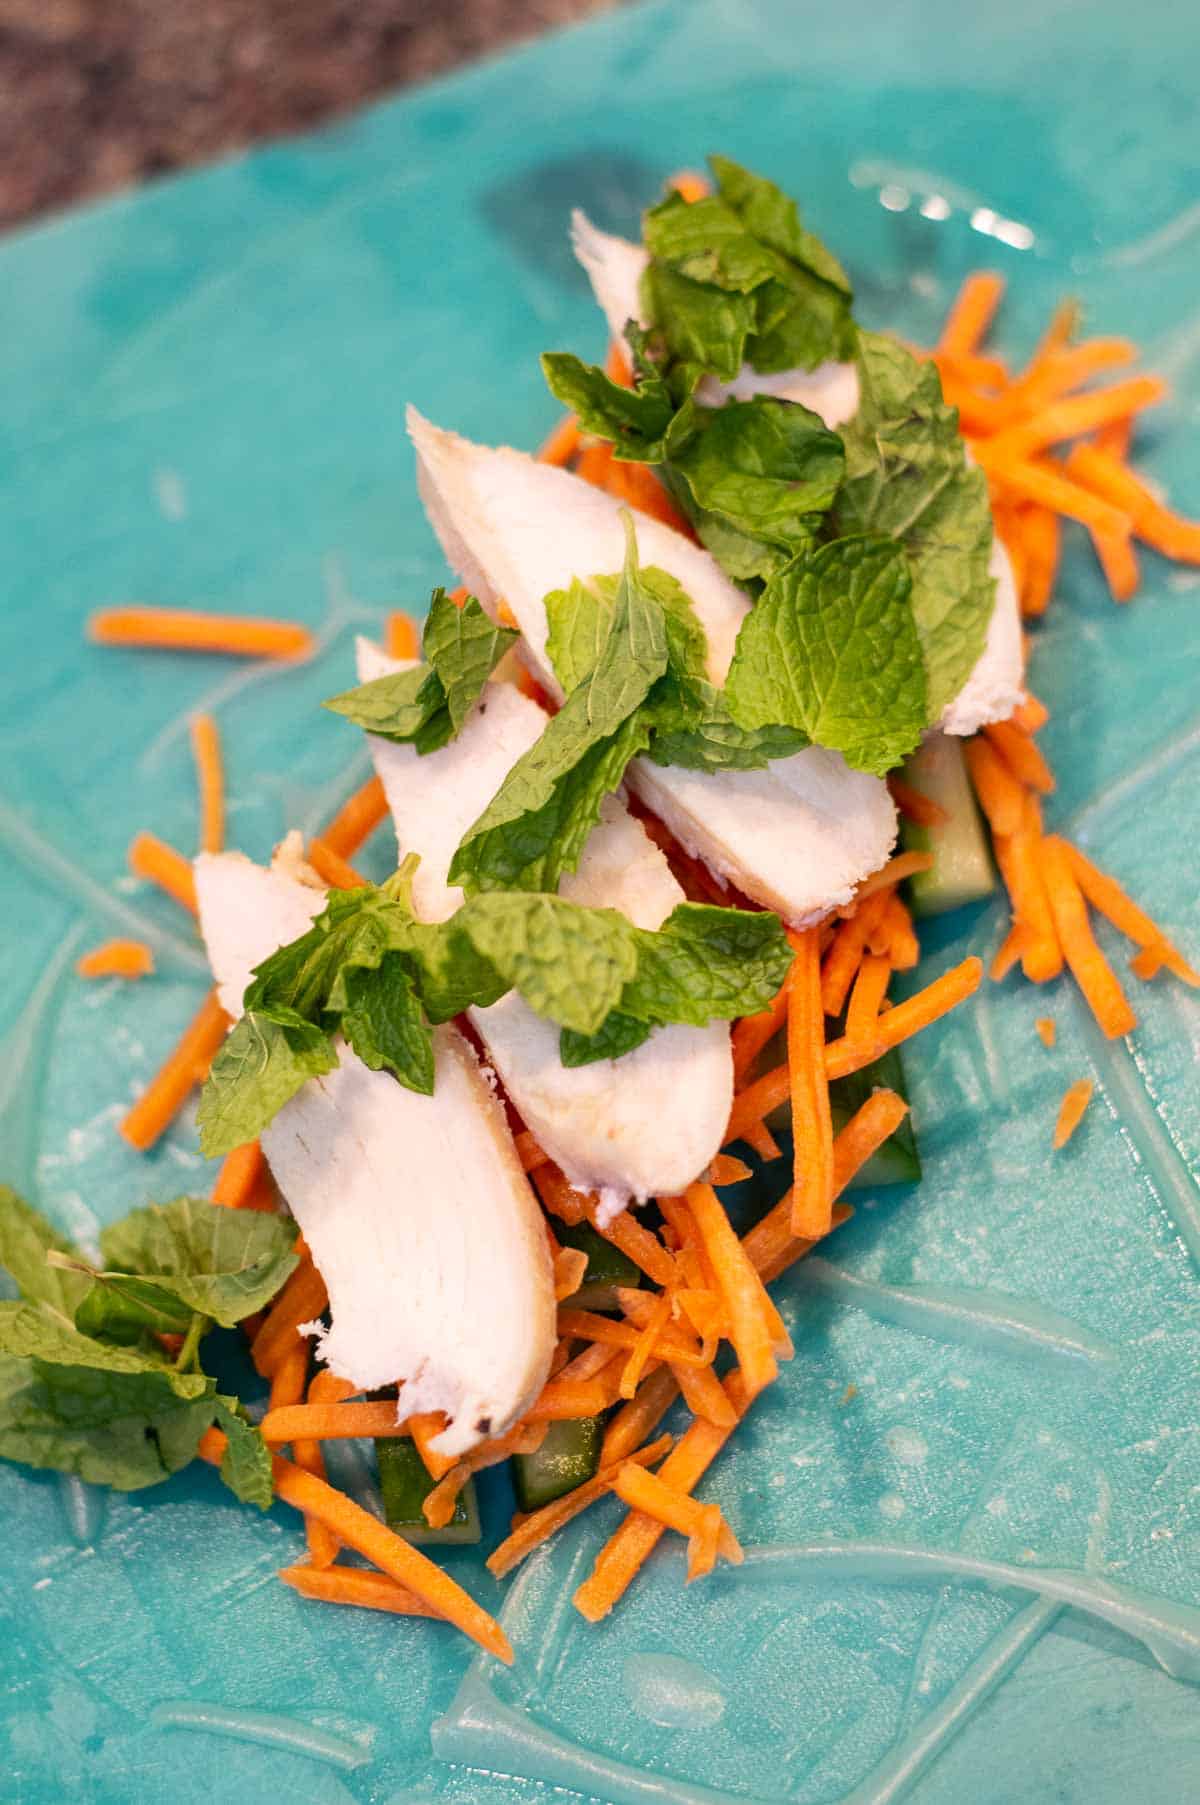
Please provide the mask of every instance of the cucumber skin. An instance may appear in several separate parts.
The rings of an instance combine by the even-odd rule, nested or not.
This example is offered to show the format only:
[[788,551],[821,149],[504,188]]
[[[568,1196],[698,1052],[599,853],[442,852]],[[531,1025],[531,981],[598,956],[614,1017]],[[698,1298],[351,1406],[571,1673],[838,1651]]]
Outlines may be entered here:
[[907,883],[908,900],[915,916],[931,917],[988,897],[995,892],[996,880],[985,829],[968,776],[960,740],[933,732],[903,766],[902,775],[907,784],[944,808],[951,818],[944,824],[926,828],[901,818],[900,838],[904,850],[931,852],[935,862],[929,870],[915,874]]
[[375,1446],[385,1517],[388,1527],[414,1544],[459,1545],[478,1543],[483,1538],[474,1479],[470,1480],[458,1496],[451,1521],[441,1529],[432,1528],[424,1519],[421,1506],[436,1483],[428,1473],[414,1443],[407,1437],[377,1438]]
[[555,1232],[561,1245],[585,1252],[588,1263],[581,1286],[568,1301],[572,1308],[603,1312],[617,1309],[617,1288],[638,1288],[643,1276],[627,1255],[597,1232],[588,1222],[575,1225],[555,1223]]
[[598,1468],[604,1427],[603,1417],[593,1417],[552,1422],[541,1448],[532,1454],[515,1456],[511,1462],[514,1487],[520,1509],[528,1513],[574,1490],[592,1476]]

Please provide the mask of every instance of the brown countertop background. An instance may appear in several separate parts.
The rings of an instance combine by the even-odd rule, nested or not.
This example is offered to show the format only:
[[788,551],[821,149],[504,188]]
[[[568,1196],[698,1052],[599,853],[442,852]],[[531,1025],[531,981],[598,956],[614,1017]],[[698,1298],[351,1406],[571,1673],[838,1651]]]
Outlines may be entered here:
[[0,0],[0,229],[173,169],[201,163],[264,139],[301,131],[386,93],[614,5],[619,0]]

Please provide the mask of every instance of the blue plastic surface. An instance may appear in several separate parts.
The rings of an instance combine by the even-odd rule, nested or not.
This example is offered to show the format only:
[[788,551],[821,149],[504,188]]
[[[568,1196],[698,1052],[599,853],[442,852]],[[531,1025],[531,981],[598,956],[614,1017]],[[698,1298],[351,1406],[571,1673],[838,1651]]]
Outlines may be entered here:
[[[1200,230],[1195,157],[1196,23],[1180,5],[850,5],[680,3],[627,11],[319,134],[55,223],[0,247],[0,487],[8,551],[0,644],[5,1060],[0,1086],[2,1169],[82,1241],[132,1204],[210,1183],[187,1121],[146,1160],[122,1147],[114,1123],[179,1031],[205,981],[193,936],[176,909],[123,874],[128,838],[146,824],[186,849],[197,833],[185,711],[213,706],[228,745],[234,842],[261,856],[286,825],[313,826],[362,772],[352,733],[315,704],[351,679],[350,634],[395,602],[418,606],[444,571],[415,497],[403,402],[481,439],[534,445],[555,416],[535,362],[544,347],[599,352],[603,330],[565,246],[569,204],[627,230],[666,172],[719,147],[778,177],[852,268],[867,320],[929,336],[964,270],[984,262],[1012,278],[999,342],[1020,354],[1063,292],[1079,293],[1094,329],[1133,334],[1175,386],[1144,444],[1144,467],[1200,511]],[[515,1805],[573,1790],[615,1802],[921,1800],[927,1805],[1171,1805],[1200,1791],[1200,1424],[1196,1403],[1200,1008],[1170,979],[1136,991],[1141,1025],[1128,1044],[1102,1044],[1067,983],[1036,993],[1014,977],[924,1039],[909,1063],[926,1176],[918,1190],[869,1200],[827,1256],[781,1288],[798,1356],[704,1483],[752,1553],[745,1569],[684,1590],[679,1557],[657,1557],[610,1624],[589,1629],[568,1594],[617,1512],[606,1505],[533,1562],[502,1603],[519,1661],[505,1674],[438,1627],[305,1604],[272,1579],[301,1547],[294,1517],[240,1508],[207,1471],[107,1504],[47,1477],[0,1468],[4,1797],[14,1802]],[[1143,590],[1125,610],[1109,601],[1081,534],[1072,536],[1058,598],[1033,637],[1033,683],[1053,711],[1044,739],[1061,782],[1048,816],[1072,828],[1196,954],[1200,754],[1200,576],[1145,555]],[[317,665],[283,670],[84,646],[84,613],[129,598],[299,616],[323,632]],[[121,924],[155,939],[161,974],[135,987],[75,981],[73,954]],[[927,974],[1000,939],[1000,906],[957,916],[932,935]],[[1077,1141],[1052,1159],[1049,1135],[1061,1090],[1087,1072],[1099,1092]],[[491,1605],[504,1599],[473,1551],[448,1562]],[[1044,1013],[1059,1021],[1053,1053],[1033,1033]],[[495,1486],[484,1501],[494,1531],[509,1503]]]

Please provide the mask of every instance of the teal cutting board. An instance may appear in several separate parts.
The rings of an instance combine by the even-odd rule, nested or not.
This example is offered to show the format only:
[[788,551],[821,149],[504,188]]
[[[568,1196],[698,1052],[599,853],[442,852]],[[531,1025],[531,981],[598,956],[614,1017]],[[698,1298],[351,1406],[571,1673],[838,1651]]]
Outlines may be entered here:
[[[202,703],[217,712],[229,754],[232,841],[261,857],[287,825],[313,826],[362,774],[353,734],[316,704],[351,678],[351,636],[397,602],[417,608],[445,571],[414,494],[404,403],[478,438],[533,446],[555,417],[535,360],[549,346],[598,354],[602,328],[565,244],[569,205],[628,230],[667,172],[720,147],[786,183],[853,270],[865,319],[928,337],[965,269],[988,263],[1011,279],[998,341],[1020,356],[1057,298],[1077,292],[1095,330],[1134,334],[1174,388],[1143,443],[1144,467],[1200,512],[1200,226],[1194,86],[1200,30],[1177,4],[973,7],[933,0],[824,8],[709,0],[628,10],[315,135],[43,226],[0,247],[0,498],[7,531],[2,642],[3,1170],[82,1240],[131,1205],[210,1183],[189,1119],[148,1159],[125,1150],[114,1125],[202,993],[202,963],[186,920],[125,875],[125,846],[143,824],[187,849],[197,829],[185,714]],[[4,1797],[24,1804],[179,1805],[229,1799],[244,1805],[513,1805],[578,1793],[616,1802],[893,1800],[908,1788],[927,1805],[1171,1805],[1200,1791],[1200,1321],[1197,1310],[1200,1009],[1169,979],[1136,994],[1141,1026],[1127,1043],[1102,1044],[1066,983],[1035,993],[1014,976],[922,1041],[909,1063],[927,1176],[918,1190],[869,1197],[827,1258],[781,1288],[797,1358],[705,1482],[751,1553],[745,1568],[684,1591],[679,1555],[657,1556],[610,1625],[585,1627],[568,1596],[616,1514],[609,1505],[570,1530],[503,1593],[469,1551],[450,1564],[505,1620],[519,1657],[505,1673],[435,1626],[305,1605],[272,1578],[302,1547],[294,1517],[240,1508],[207,1471],[108,1504],[47,1477],[0,1469]],[[1033,682],[1054,716],[1044,738],[1061,783],[1049,809],[1199,953],[1200,577],[1146,555],[1139,597],[1115,608],[1080,536],[1072,536],[1055,605],[1033,634]],[[84,645],[87,610],[132,599],[301,617],[322,635],[317,664],[280,670]],[[78,949],[121,927],[155,941],[160,975],[137,986],[85,985],[70,970]],[[927,972],[999,943],[999,905],[951,918],[929,942]],[[1057,1097],[1085,1073],[1098,1095],[1070,1150],[1049,1155]],[[484,1499],[493,1534],[510,1506],[499,1480]],[[1059,1023],[1052,1053],[1033,1031],[1043,1013]]]

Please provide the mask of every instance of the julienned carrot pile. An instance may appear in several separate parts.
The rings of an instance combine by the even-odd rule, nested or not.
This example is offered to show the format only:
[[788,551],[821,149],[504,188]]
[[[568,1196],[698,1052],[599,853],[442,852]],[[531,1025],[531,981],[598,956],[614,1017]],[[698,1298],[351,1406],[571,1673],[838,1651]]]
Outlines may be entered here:
[[89,978],[115,976],[127,979],[133,979],[152,974],[155,968],[152,949],[143,942],[130,939],[112,939],[92,949],[80,957],[76,964],[77,975]]

